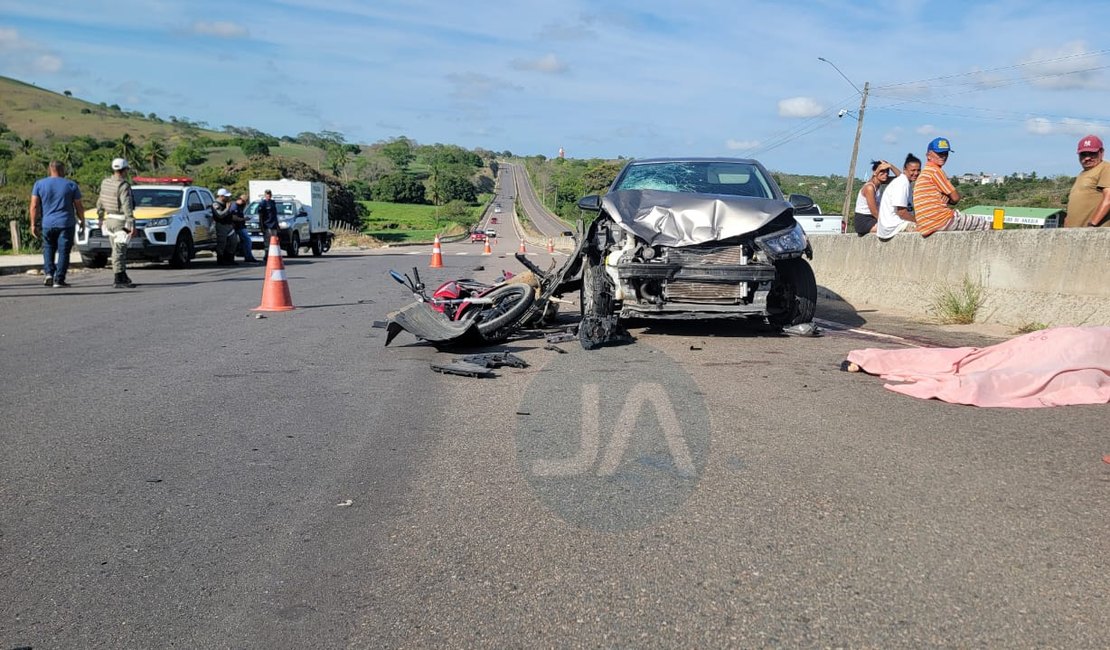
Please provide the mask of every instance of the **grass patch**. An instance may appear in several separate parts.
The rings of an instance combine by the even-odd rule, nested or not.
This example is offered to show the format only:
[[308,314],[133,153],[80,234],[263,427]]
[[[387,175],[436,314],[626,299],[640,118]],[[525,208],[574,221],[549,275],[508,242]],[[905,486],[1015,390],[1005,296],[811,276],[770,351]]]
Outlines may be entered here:
[[1046,329],[1050,326],[1041,322],[1031,321],[1018,326],[1015,331],[1015,334],[1025,334]]
[[483,208],[479,206],[471,206],[465,216],[447,216],[442,213],[443,208],[430,205],[392,203],[372,201],[361,201],[370,213],[363,221],[365,233],[384,242],[431,242],[436,234],[447,236],[461,234],[467,231],[472,224],[476,223]]
[[963,280],[956,285],[946,284],[938,286],[934,291],[929,310],[934,313],[940,322],[946,324],[970,324],[974,322],[977,314],[985,300],[985,291],[981,284],[973,282],[965,276]]

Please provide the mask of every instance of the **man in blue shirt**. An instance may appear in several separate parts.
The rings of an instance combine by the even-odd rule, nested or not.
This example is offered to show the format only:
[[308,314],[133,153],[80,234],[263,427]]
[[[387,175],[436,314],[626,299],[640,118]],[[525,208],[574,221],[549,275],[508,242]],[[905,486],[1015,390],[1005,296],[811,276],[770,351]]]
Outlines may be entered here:
[[33,186],[29,212],[31,235],[36,238],[40,237],[38,220],[41,216],[41,234],[43,241],[44,271],[44,286],[62,288],[71,286],[65,280],[73,245],[75,226],[79,223],[84,228],[84,208],[81,200],[82,196],[78,185],[73,181],[65,178],[65,165],[58,161],[50,161],[49,166],[49,176],[39,180]]

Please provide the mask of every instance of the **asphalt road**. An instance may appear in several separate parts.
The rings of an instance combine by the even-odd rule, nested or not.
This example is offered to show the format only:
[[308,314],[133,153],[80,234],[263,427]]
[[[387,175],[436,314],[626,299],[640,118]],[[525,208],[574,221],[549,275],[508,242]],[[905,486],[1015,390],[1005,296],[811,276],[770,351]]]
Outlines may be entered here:
[[[286,261],[296,311],[254,318],[261,291],[261,268],[221,269],[204,260],[191,269],[136,268],[134,292],[112,290],[109,271],[74,271],[71,290],[45,290],[35,276],[0,276],[0,444],[0,647],[597,647],[1105,647],[1109,622],[1110,477],[1107,406],[1027,410],[979,409],[905,397],[884,389],[877,378],[837,370],[848,351],[861,347],[898,347],[897,340],[844,331],[811,339],[789,338],[725,323],[633,326],[636,343],[587,353],[571,342],[547,351],[541,338],[521,338],[505,345],[531,365],[482,380],[431,373],[429,362],[450,357],[403,335],[389,347],[372,323],[408,299],[384,271],[418,264],[429,283],[463,275],[487,278],[516,264],[503,247],[484,259],[475,245],[445,245],[445,269],[426,270],[428,251],[345,252]],[[842,304],[821,303],[818,314],[828,320],[942,346],[990,343],[975,333],[937,329]]]

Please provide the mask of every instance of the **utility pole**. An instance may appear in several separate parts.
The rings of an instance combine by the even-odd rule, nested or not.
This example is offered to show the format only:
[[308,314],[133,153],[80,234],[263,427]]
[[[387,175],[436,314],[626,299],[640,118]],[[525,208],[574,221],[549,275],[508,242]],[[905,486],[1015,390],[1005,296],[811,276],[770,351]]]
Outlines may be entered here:
[[854,212],[849,212],[852,207],[852,196],[854,187],[855,173],[864,117],[869,89],[869,82],[865,82],[861,96],[861,101],[858,113],[857,128],[849,167],[846,190],[842,214],[846,223],[849,223]]
[[817,59],[828,64],[862,96],[857,118],[857,127],[847,179],[844,203],[842,209],[842,214],[846,224],[851,222],[854,213],[852,209],[852,196],[854,187],[855,173],[859,144],[861,138],[863,121],[869,89],[869,82],[865,82],[864,87],[862,91],[831,61],[823,57]]

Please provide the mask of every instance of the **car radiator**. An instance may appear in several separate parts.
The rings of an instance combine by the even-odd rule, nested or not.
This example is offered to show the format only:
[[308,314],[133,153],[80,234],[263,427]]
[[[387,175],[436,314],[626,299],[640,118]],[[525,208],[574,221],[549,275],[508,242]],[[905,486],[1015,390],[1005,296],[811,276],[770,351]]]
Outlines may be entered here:
[[[666,283],[663,296],[669,301],[683,302],[737,304],[745,301],[748,296],[748,285],[744,282],[719,282],[675,279]],[[700,246],[668,249],[668,261],[678,263],[684,266],[747,265],[747,258],[743,245],[729,246]]]

